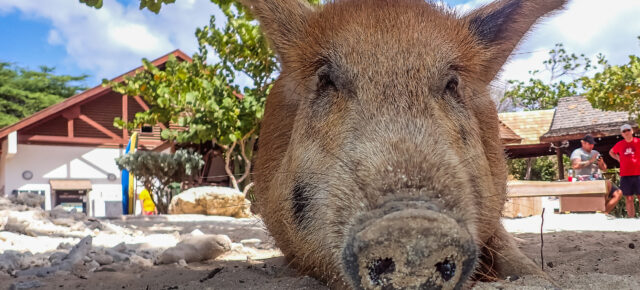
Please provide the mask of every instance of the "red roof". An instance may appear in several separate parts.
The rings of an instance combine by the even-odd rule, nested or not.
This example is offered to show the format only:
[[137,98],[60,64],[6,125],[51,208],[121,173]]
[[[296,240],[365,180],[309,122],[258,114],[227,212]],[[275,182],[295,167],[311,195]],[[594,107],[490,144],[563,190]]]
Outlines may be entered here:
[[[20,130],[26,127],[51,116],[73,106],[95,98],[112,90],[110,88],[99,85],[68,98],[61,102],[46,108],[13,124],[0,129],[0,139],[4,138],[11,132]],[[161,57],[156,59],[151,62],[154,66],[159,66],[167,62],[170,55],[173,55],[177,58],[186,61],[193,61],[190,57],[178,49],[177,49]],[[140,66],[111,80],[114,82],[119,82],[123,80],[126,75],[133,75],[144,68]]]

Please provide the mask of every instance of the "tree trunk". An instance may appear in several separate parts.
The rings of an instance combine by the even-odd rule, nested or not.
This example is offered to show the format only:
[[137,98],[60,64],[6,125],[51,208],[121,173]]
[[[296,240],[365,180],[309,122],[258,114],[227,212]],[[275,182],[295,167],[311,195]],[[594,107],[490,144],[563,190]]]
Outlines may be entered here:
[[525,176],[525,180],[530,180],[531,178],[531,172],[534,162],[535,164],[536,157],[530,157],[528,158],[527,159],[527,168]]

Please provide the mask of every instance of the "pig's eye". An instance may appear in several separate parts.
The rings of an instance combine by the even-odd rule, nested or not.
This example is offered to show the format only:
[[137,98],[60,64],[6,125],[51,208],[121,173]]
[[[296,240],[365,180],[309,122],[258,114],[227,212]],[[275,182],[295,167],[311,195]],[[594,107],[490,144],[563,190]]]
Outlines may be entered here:
[[458,94],[458,86],[459,82],[457,77],[453,77],[449,79],[445,87],[445,93],[450,95],[454,96]]
[[332,76],[332,70],[330,66],[326,65],[322,67],[317,71],[317,81],[316,92],[319,93],[323,93],[329,91],[338,89],[337,88],[335,82]]

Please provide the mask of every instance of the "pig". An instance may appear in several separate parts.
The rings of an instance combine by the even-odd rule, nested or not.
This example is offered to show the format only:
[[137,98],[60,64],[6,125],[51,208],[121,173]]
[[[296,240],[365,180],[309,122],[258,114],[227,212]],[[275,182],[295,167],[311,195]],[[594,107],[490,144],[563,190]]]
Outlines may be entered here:
[[254,207],[290,264],[302,274],[312,275],[336,289],[457,289],[469,286],[472,281],[527,275],[549,277],[519,250],[500,222],[506,191],[506,170],[504,150],[499,137],[499,122],[496,109],[487,88],[522,38],[539,19],[564,7],[566,0],[501,0],[464,14],[424,0],[335,0],[316,7],[302,0],[243,0],[244,4],[256,18],[278,58],[282,69],[269,94],[259,137],[259,146],[254,174],[256,200]]

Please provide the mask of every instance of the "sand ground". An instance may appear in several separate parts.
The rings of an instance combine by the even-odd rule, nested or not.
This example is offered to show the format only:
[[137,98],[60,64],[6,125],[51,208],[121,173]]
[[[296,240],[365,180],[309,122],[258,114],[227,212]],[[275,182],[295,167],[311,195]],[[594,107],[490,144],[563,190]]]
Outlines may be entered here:
[[[314,278],[299,276],[289,267],[258,219],[239,219],[192,215],[181,216],[133,217],[114,220],[99,220],[117,230],[95,234],[93,247],[111,247],[123,240],[131,246],[164,247],[174,245],[179,238],[197,229],[206,234],[227,234],[235,244],[247,239],[260,239],[260,243],[238,248],[214,260],[185,264],[157,265],[141,267],[115,263],[82,275],[74,275],[67,272],[43,277],[28,276],[14,277],[6,273],[0,273],[0,290],[30,286],[39,289],[277,289],[329,289]],[[640,289],[640,230],[640,219],[618,219],[602,214],[545,214],[543,255],[545,271],[564,289]],[[503,220],[503,224],[516,238],[522,251],[538,264],[542,264],[541,253],[540,216]],[[51,252],[62,242],[76,243],[80,237],[42,236],[26,236],[0,231],[0,252],[13,249],[23,250],[30,243],[41,244],[37,249],[44,255]],[[519,277],[514,281],[501,281],[490,283],[474,283],[474,289],[545,289],[540,280],[532,277]]]

